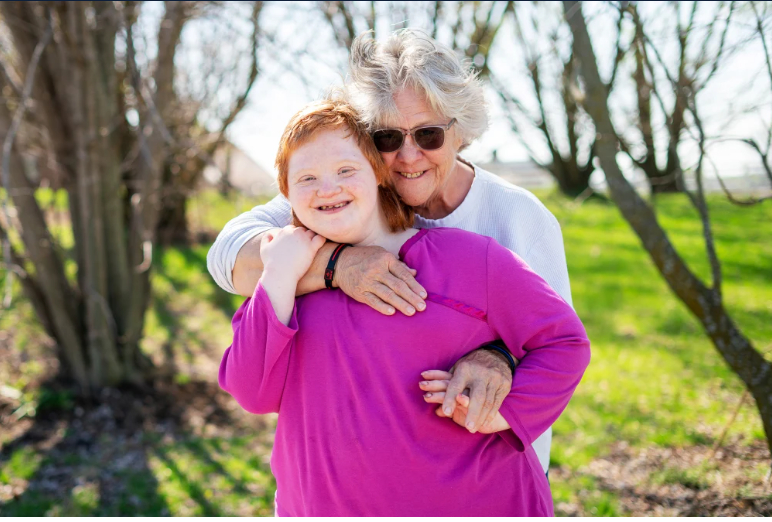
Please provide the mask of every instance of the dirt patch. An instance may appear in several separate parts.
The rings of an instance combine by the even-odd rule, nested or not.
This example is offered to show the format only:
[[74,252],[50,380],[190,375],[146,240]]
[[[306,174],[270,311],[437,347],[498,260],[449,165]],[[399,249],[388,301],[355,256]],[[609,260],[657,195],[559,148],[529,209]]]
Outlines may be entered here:
[[[711,446],[696,446],[685,448],[647,448],[642,450],[629,448],[625,443],[615,444],[608,456],[595,460],[577,472],[562,468],[551,469],[550,476],[555,481],[574,481],[583,477],[592,477],[600,490],[612,493],[618,498],[623,513],[635,516],[772,516],[772,485],[769,480],[770,455],[764,441],[755,441],[750,444],[734,441],[714,454]],[[593,492],[579,492],[577,502],[558,504],[555,509],[561,514],[572,516],[586,516],[581,500]]]
[[106,389],[96,401],[75,400],[64,410],[38,412],[34,418],[18,419],[13,415],[16,404],[0,401],[0,435],[5,442],[0,453],[0,464],[7,463],[18,449],[28,451],[24,454],[41,460],[30,477],[21,479],[17,477],[9,484],[0,485],[0,513],[3,504],[27,502],[38,497],[70,499],[74,492],[96,490],[99,506],[94,513],[109,514],[122,502],[135,502],[138,506],[147,501],[127,492],[126,479],[131,476],[147,483],[147,491],[154,493],[158,486],[148,483],[155,480],[149,470],[148,457],[160,446],[198,436],[213,437],[229,437],[248,436],[254,439],[255,454],[270,454],[274,424],[272,417],[248,415],[215,383],[193,381],[185,384],[156,383],[152,389],[141,392],[133,389]]

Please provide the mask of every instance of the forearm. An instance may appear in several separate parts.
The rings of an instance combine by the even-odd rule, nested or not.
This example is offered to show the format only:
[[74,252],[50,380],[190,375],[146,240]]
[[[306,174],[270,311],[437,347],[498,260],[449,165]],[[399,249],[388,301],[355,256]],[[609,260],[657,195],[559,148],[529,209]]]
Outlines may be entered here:
[[262,233],[252,238],[240,249],[235,261],[232,273],[233,286],[238,294],[245,297],[250,297],[254,294],[257,284],[261,277],[264,268],[260,254],[260,247],[261,241],[265,233]]
[[[239,252],[232,273],[234,287],[239,295],[246,297],[252,296],[258,283],[262,276],[264,267],[260,255],[260,243],[264,234],[260,234],[247,242]],[[331,254],[337,244],[328,242],[318,251],[311,266],[305,275],[298,281],[295,296],[308,294],[325,288],[324,279],[324,273]]]
[[287,325],[281,324],[273,310],[271,301],[265,289],[260,287],[253,298],[246,300],[236,313],[233,320],[234,333],[232,345],[225,351],[220,367],[218,379],[220,386],[234,397],[244,409],[253,413],[266,413],[278,411],[281,398],[285,384],[292,340],[297,330],[297,322],[292,316]]

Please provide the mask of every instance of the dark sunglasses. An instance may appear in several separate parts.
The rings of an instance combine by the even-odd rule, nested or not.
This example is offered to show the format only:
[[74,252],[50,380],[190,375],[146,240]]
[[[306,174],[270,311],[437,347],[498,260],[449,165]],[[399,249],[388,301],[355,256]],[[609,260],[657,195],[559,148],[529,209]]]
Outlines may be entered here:
[[406,132],[400,129],[384,129],[373,132],[372,136],[375,146],[379,152],[388,153],[397,151],[403,146],[406,134],[412,136],[415,143],[419,148],[428,151],[440,149],[444,144],[445,132],[457,121],[454,117],[447,125],[434,125],[417,127]]

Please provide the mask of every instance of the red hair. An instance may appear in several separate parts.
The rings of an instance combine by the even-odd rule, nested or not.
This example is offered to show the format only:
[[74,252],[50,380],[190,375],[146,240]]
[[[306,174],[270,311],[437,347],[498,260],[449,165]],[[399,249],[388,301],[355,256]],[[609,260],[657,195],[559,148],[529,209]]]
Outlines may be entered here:
[[[400,199],[389,178],[388,170],[364,125],[359,119],[357,112],[352,106],[343,100],[328,99],[310,104],[294,115],[285,129],[281,138],[275,164],[278,171],[278,186],[283,196],[288,197],[288,170],[290,157],[294,151],[309,141],[320,131],[344,128],[349,131],[349,136],[353,136],[359,148],[372,167],[378,184],[379,202],[392,232],[402,231],[413,226],[414,218],[414,210]],[[293,212],[294,223],[297,227],[302,225]]]

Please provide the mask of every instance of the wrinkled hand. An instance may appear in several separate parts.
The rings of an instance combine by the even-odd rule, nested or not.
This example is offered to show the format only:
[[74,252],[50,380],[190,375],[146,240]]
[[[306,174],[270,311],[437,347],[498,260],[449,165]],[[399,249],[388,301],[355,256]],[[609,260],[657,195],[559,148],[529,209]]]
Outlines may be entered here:
[[296,282],[307,272],[317,252],[325,244],[326,239],[312,231],[302,227],[296,227],[291,225],[280,229],[271,230],[265,233],[261,241],[260,252],[265,271],[275,272]]
[[[453,375],[449,372],[432,371],[434,372],[424,372],[424,374],[430,374],[425,381],[431,389],[436,390],[424,393],[424,399],[427,403],[442,404],[445,402],[449,380]],[[465,394],[460,394],[455,397],[455,406],[452,416],[452,420],[460,426],[467,428],[467,421],[470,404],[470,398]],[[488,434],[511,429],[508,423],[500,413],[497,408],[491,419],[484,423],[475,430],[469,430],[472,434],[476,431],[480,433]],[[441,417],[446,417],[440,405],[434,412]]]
[[424,299],[427,295],[426,291],[415,279],[416,271],[409,268],[396,257],[381,247],[358,247],[345,249],[337,262],[333,284],[355,300],[368,305],[385,315],[395,314],[395,309],[409,316],[427,308]]
[[508,363],[502,355],[488,350],[475,350],[460,359],[449,372],[431,370],[422,374],[428,387],[421,384],[421,389],[427,392],[439,391],[428,385],[431,380],[445,379],[434,375],[443,374],[451,374],[441,410],[446,417],[452,417],[457,404],[456,397],[468,389],[470,400],[465,425],[470,432],[474,433],[483,424],[492,422],[504,399],[510,393],[512,382],[512,373]]

